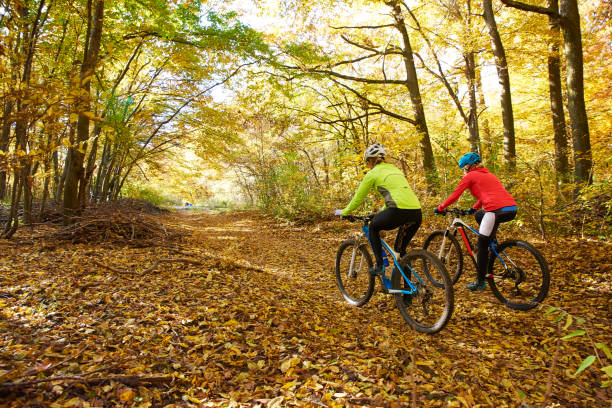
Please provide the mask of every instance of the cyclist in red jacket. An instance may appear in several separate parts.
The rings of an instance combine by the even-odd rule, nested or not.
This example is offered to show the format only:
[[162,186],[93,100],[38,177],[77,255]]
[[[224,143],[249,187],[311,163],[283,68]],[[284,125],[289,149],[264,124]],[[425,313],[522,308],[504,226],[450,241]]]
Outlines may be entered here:
[[488,269],[488,250],[491,240],[494,236],[499,224],[510,221],[515,218],[517,211],[516,201],[506,190],[498,178],[481,165],[481,157],[476,153],[471,152],[462,156],[458,164],[465,174],[455,190],[444,202],[434,209],[435,214],[444,214],[444,209],[456,201],[467,188],[478,201],[467,212],[471,214],[475,213],[475,219],[480,224],[478,241],[477,262],[477,279],[466,287],[471,290],[481,290],[486,289],[485,277]]

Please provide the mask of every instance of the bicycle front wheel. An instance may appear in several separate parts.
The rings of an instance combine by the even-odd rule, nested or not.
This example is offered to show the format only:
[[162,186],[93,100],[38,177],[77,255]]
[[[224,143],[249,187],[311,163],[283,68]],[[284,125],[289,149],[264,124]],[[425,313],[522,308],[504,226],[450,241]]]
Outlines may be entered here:
[[339,289],[346,301],[352,305],[357,306],[361,306],[368,302],[374,291],[375,278],[367,270],[373,266],[373,263],[366,244],[359,244],[353,239],[342,242],[337,252],[335,268],[336,282]]
[[[458,240],[447,230],[438,230],[431,233],[425,240],[423,248],[438,257],[449,273],[453,284],[457,282],[462,272],[463,264],[463,255]],[[443,283],[434,280],[432,283],[439,287],[442,287]]]
[[496,248],[497,256],[492,252],[489,264],[488,282],[494,295],[505,305],[515,310],[528,310],[537,306],[547,295],[550,282],[550,276],[548,266],[544,258],[536,248],[523,241],[513,240],[499,244]]
[[[409,326],[418,331],[424,333],[432,334],[442,330],[451,317],[454,307],[454,295],[452,282],[446,269],[436,256],[424,250],[413,250],[399,260],[399,264],[406,276],[417,289],[416,293],[411,295],[405,294],[394,294],[395,300],[400,313]],[[392,279],[392,289],[405,289],[409,287],[405,279],[399,271],[395,270]]]

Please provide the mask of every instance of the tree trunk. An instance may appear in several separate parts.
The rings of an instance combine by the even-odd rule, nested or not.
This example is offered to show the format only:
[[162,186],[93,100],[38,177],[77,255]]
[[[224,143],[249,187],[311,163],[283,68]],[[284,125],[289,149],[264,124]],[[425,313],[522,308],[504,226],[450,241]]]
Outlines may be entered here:
[[427,175],[428,183],[430,187],[435,187],[437,178],[434,157],[427,125],[421,96],[418,81],[411,44],[405,22],[403,18],[399,2],[395,1],[391,1],[386,4],[391,7],[397,30],[401,33],[403,44],[402,54],[406,73],[406,85],[408,89],[412,105],[417,130],[421,136],[420,145],[423,157],[423,166]]
[[89,155],[85,169],[85,173],[84,182],[80,186],[78,195],[81,208],[85,207],[87,203],[87,198],[90,194],[89,193],[89,187],[92,175],[95,169],[95,162],[97,154],[98,144],[99,137],[101,132],[101,126],[97,123],[94,128],[94,141],[90,151]]
[[[0,152],[8,152],[10,137],[10,133],[12,122],[11,117],[14,105],[12,100],[7,100],[4,106],[2,127],[0,137]],[[4,199],[7,195],[7,173],[5,169],[8,168],[8,163],[4,158],[0,164],[0,199]]]
[[515,137],[514,122],[511,95],[509,74],[505,52],[498,30],[492,6],[492,0],[483,0],[483,4],[484,18],[488,29],[492,44],[492,48],[501,88],[501,99],[502,117],[504,129],[504,157],[506,165],[509,170],[514,171],[516,167],[516,160]]
[[78,106],[77,132],[75,145],[70,148],[68,154],[70,161],[67,171],[64,189],[64,224],[69,224],[72,218],[80,208],[79,195],[79,186],[85,183],[85,177],[83,165],[86,146],[86,142],[89,136],[90,118],[83,113],[90,112],[90,102],[91,78],[98,59],[103,25],[104,11],[104,0],[96,0],[90,23],[91,28],[85,41],[85,52],[80,75],[83,97]]
[[[560,67],[560,30],[558,20],[549,15],[549,26],[552,38],[549,47],[548,66],[549,88],[553,128],[555,152],[555,167],[557,179],[564,183],[569,182],[568,141],[566,127],[565,116],[563,108],[562,85]],[[549,7],[554,10],[558,10],[558,0],[549,0]]]
[[567,73],[568,108],[570,118],[574,155],[574,179],[578,186],[592,183],[592,155],[590,143],[590,137],[584,95],[582,42],[581,38],[579,8],[576,0],[560,0],[561,29],[563,33]]
[[96,177],[95,185],[94,189],[93,194],[94,201],[99,202],[101,198],[101,191],[104,179],[107,173],[106,170],[108,166],[108,162],[110,154],[110,145],[108,137],[104,143],[104,147],[103,147],[100,161]]
[[[494,151],[493,147],[494,143],[489,124],[487,117],[485,116],[482,123],[483,136],[481,140],[481,149],[483,149],[482,155],[485,163],[491,163],[493,157]],[[487,107],[482,86],[482,79],[479,67],[475,67],[476,83],[476,88],[478,99],[478,103],[482,112],[487,109]],[[486,164],[489,166],[491,164]]]
[[476,93],[476,73],[474,52],[472,51],[463,56],[464,57],[466,64],[465,72],[468,84],[469,113],[468,118],[469,139],[471,151],[481,154],[480,139],[478,121]]

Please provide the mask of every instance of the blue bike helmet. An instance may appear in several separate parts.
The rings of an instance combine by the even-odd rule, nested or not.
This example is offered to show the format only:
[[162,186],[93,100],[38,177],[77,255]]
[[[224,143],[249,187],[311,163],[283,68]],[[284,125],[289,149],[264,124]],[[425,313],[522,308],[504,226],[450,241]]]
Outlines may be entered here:
[[482,162],[479,153],[470,152],[465,154],[460,158],[460,159],[458,163],[459,168],[463,169],[466,165],[470,165]]

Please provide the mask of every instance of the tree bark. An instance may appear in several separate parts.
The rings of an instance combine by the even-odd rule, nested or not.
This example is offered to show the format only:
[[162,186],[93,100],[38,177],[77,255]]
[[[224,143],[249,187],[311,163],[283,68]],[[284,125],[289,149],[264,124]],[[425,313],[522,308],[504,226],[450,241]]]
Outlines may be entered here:
[[[4,107],[2,127],[0,137],[0,152],[8,152],[10,137],[10,132],[12,124],[11,116],[14,104],[12,100],[6,100]],[[0,199],[4,199],[7,195],[7,173],[5,169],[8,168],[8,163],[4,159],[0,164]]]
[[402,55],[406,72],[406,80],[405,84],[408,88],[413,110],[417,130],[421,136],[420,145],[423,157],[423,167],[427,174],[428,183],[431,187],[435,186],[437,177],[433,153],[421,96],[418,81],[411,44],[405,22],[401,12],[400,3],[396,1],[391,1],[386,3],[391,8],[396,27],[401,34],[403,43]]
[[583,184],[592,184],[592,155],[590,143],[590,137],[584,95],[583,60],[579,8],[576,0],[560,0],[561,29],[563,33],[567,72],[568,109],[570,118],[574,155],[574,179],[580,189]]
[[465,69],[465,73],[468,84],[468,89],[469,111],[468,119],[469,139],[471,151],[476,152],[482,155],[478,122],[476,91],[476,73],[474,52],[470,50],[464,57],[466,64]]
[[[553,127],[555,154],[555,168],[557,179],[563,183],[567,183],[569,179],[568,144],[568,139],[566,129],[565,114],[563,108],[562,85],[560,68],[561,64],[560,59],[560,29],[558,19],[549,15],[549,26],[551,33],[551,41],[549,45],[548,67],[549,89]],[[549,0],[549,7],[554,10],[558,10],[558,0]]]
[[96,0],[90,20],[90,29],[86,38],[84,56],[80,74],[81,85],[83,92],[83,97],[79,104],[78,109],[77,131],[75,145],[70,148],[68,155],[70,160],[64,184],[64,201],[63,205],[64,217],[64,224],[70,224],[72,217],[80,210],[79,193],[79,185],[85,184],[84,163],[84,158],[89,131],[90,119],[84,114],[90,112],[90,105],[91,77],[97,63],[100,47],[104,15],[104,0]]
[[502,117],[504,129],[504,158],[506,166],[509,170],[514,171],[516,167],[515,133],[509,74],[505,52],[497,26],[492,6],[492,0],[483,0],[484,19],[488,29],[491,40],[494,57],[501,89],[501,99]]
[[592,183],[592,155],[590,143],[590,137],[584,95],[583,55],[578,4],[576,0],[560,0],[559,10],[554,8],[554,3],[550,0],[548,8],[536,6],[512,0],[501,0],[505,5],[522,10],[548,15],[552,20],[558,20],[564,39],[564,46],[567,74],[568,109],[570,118],[574,156],[574,180],[579,190],[582,185]]

